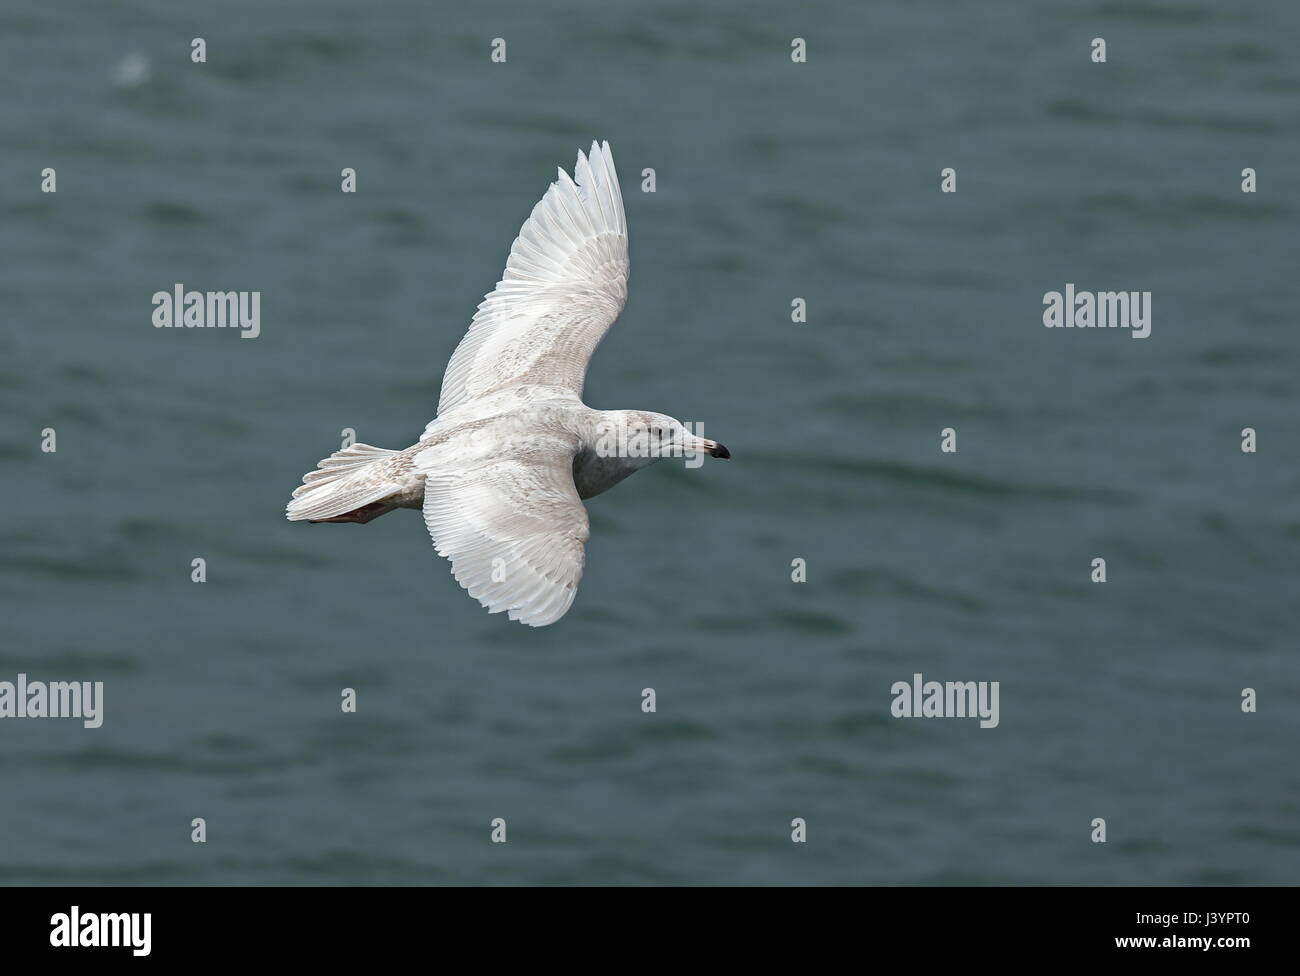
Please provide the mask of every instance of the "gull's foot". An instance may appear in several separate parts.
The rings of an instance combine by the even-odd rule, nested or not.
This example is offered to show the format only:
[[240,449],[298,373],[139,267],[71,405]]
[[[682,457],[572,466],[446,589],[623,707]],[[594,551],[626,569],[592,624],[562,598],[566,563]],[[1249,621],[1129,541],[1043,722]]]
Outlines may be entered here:
[[379,502],[375,502],[338,516],[324,519],[308,520],[313,523],[351,523],[364,524],[389,512],[395,510],[396,506]]

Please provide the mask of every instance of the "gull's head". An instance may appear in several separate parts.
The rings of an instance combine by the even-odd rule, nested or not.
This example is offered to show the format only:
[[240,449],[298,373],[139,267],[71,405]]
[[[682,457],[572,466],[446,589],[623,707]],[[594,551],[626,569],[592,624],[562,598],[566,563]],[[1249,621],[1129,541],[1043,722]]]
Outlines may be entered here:
[[598,453],[620,456],[646,463],[663,458],[698,458],[704,455],[727,460],[732,456],[723,444],[703,436],[696,425],[688,425],[666,415],[644,411],[613,411],[606,414],[609,419],[603,436],[605,450],[598,449]]

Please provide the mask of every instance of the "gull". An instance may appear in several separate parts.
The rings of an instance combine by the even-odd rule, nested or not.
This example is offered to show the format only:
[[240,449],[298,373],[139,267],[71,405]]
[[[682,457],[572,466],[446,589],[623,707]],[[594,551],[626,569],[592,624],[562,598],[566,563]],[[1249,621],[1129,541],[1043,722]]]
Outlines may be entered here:
[[398,508],[420,509],[437,553],[450,560],[453,577],[489,611],[537,628],[557,622],[571,607],[584,569],[589,522],[583,503],[662,457],[731,458],[726,447],[664,414],[635,410],[596,411],[581,401],[589,358],[626,303],[629,269],[626,214],[609,144],[593,142],[588,156],[579,151],[572,178],[562,168],[521,229],[512,246],[502,279],[480,304],[468,330],[446,366],[436,415],[415,444],[399,452],[356,442],[319,462],[293,493],[285,514],[292,521],[364,524]]

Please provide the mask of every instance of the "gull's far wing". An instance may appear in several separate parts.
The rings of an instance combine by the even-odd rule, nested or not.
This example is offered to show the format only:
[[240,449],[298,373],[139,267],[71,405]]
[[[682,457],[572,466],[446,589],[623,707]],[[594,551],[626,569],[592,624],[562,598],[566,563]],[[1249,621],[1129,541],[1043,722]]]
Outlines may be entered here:
[[446,456],[447,448],[434,447],[416,458],[416,466],[426,474],[423,516],[438,553],[450,560],[455,579],[490,612],[508,611],[509,618],[535,627],[553,623],[565,614],[573,602],[585,563],[585,542],[589,535],[589,519],[572,480],[572,464],[577,445],[571,437],[538,434],[516,444],[503,455],[488,449]]
[[629,271],[626,218],[612,155],[607,143],[593,143],[588,157],[578,152],[574,180],[563,170],[533,210],[512,247],[503,278],[481,304],[467,332],[451,357],[444,376],[438,410],[439,416],[465,402],[503,388],[526,383],[549,384],[565,387],[580,397],[589,358],[625,304]]

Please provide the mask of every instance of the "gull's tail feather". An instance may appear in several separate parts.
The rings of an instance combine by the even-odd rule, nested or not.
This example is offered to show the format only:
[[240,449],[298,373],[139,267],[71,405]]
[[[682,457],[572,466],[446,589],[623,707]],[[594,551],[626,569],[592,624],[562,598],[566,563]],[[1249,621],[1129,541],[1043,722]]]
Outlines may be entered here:
[[381,462],[399,452],[357,443],[318,462],[317,468],[304,476],[302,485],[295,490],[286,510],[288,520],[319,520],[342,515],[400,491],[401,485],[392,481]]

